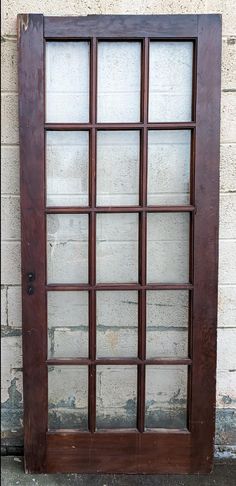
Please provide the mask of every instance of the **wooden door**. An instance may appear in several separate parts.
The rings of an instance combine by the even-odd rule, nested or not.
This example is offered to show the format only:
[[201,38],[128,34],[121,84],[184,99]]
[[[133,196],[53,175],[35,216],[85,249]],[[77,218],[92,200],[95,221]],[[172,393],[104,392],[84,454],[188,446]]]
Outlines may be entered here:
[[217,15],[45,17],[40,14],[18,16],[20,149],[21,169],[23,332],[25,467],[28,472],[188,473],[209,472],[212,466],[214,429],[217,292],[219,122],[221,18]]

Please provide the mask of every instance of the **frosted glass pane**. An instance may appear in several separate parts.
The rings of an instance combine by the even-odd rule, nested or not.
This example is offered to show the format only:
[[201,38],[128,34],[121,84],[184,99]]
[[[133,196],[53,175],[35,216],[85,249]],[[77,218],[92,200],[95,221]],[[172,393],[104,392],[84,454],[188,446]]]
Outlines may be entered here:
[[193,46],[192,42],[164,42],[154,41],[150,43],[149,92],[149,122],[156,122],[191,121],[192,90],[192,68]]
[[149,283],[187,283],[189,280],[189,215],[185,213],[150,213],[147,220],[148,224],[147,229],[147,278]]
[[147,339],[146,346],[147,358],[168,357],[178,358],[183,357],[187,357],[188,351],[188,291],[147,291]]
[[172,365],[166,366],[153,366],[146,366],[146,409],[145,426],[148,428],[167,428],[174,429],[179,428],[184,430],[187,426],[187,375],[188,373],[187,366],[176,366]]
[[97,393],[96,406],[97,408],[96,417],[97,428],[132,428],[136,427],[137,417],[137,366],[128,366],[120,365],[118,366],[97,366]]
[[47,206],[84,206],[88,205],[88,159],[89,147],[88,132],[61,132],[52,131],[47,133],[47,147],[46,157],[47,177]]
[[53,292],[51,291],[47,293],[48,309],[48,356],[52,358],[55,357],[88,357],[88,293],[86,292],[68,291],[64,292]]
[[88,370],[87,366],[73,366],[50,366],[48,369],[48,423],[49,429],[75,429],[86,430],[88,427]]
[[47,122],[89,122],[89,42],[47,42],[46,47],[46,118]]
[[107,206],[112,205],[138,205],[139,199],[139,131],[99,131],[97,135],[97,205],[103,205]]
[[174,205],[189,204],[190,188],[190,151],[191,135],[190,131],[182,130],[174,130],[164,131],[149,131],[148,140],[148,205]]
[[138,326],[138,293],[134,291],[99,291],[97,294],[97,304],[96,308],[97,316],[97,357],[137,357]]
[[88,283],[88,216],[85,214],[51,214],[47,216],[47,273],[48,283]]
[[97,214],[97,281],[102,283],[107,282],[113,283],[122,282],[126,283],[131,282],[137,282],[138,276],[138,214],[124,213],[126,214]]
[[140,42],[99,42],[98,47],[98,102],[97,113],[98,122],[135,122],[140,121],[140,74],[141,46]]

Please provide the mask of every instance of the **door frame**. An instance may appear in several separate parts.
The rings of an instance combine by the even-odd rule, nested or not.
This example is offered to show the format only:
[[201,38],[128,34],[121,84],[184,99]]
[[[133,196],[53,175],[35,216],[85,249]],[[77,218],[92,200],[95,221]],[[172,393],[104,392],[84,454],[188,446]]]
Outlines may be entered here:
[[[178,473],[208,472],[212,469],[214,440],[217,306],[219,179],[220,98],[221,15],[93,15],[85,17],[45,17],[41,14],[19,14],[18,19],[18,49],[21,187],[23,341],[24,439],[25,468],[27,472]],[[96,130],[96,100],[93,95],[96,82],[96,39],[119,40],[140,39],[143,44],[143,57],[142,68],[144,75],[143,103],[147,93],[147,45],[149,37],[156,40],[188,40],[194,42],[193,89],[193,121],[182,125],[192,130],[191,172],[192,199],[188,210],[192,219],[190,245],[190,259],[191,281],[185,288],[191,289],[189,358],[185,360],[191,370],[189,375],[188,412],[188,430],[171,430],[144,431],[144,425],[140,423],[141,430],[96,431],[93,412],[95,400],[95,359],[94,342],[90,342],[89,366],[90,414],[90,432],[60,430],[47,432],[48,401],[47,392],[47,366],[57,360],[47,360],[47,313],[46,294],[50,286],[46,282],[46,234],[45,213],[54,212],[45,206],[45,130],[51,128],[45,122],[45,42],[52,40],[89,40],[91,44],[91,99],[89,128],[91,133],[90,173],[93,173]],[[95,265],[90,268],[90,280],[92,287],[90,295],[91,310],[89,328],[95,332]],[[144,406],[144,357],[140,348],[139,386],[139,410]],[[94,229],[95,221],[94,179],[90,176],[91,212],[89,227]],[[95,261],[95,240],[89,242],[91,261]],[[153,124],[161,128],[180,127],[181,123]],[[144,335],[145,328],[141,321],[139,332]],[[147,127],[147,117],[144,113],[143,127]],[[140,237],[141,250],[146,245]]]

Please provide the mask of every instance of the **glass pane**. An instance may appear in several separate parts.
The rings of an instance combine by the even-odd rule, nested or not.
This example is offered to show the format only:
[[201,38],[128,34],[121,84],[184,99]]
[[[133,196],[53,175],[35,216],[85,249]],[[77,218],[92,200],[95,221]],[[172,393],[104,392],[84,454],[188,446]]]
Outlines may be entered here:
[[174,205],[189,204],[190,182],[190,147],[191,133],[187,130],[162,130],[158,131],[149,131],[148,142],[148,205]]
[[73,291],[54,292],[49,291],[47,295],[48,303],[48,355],[50,358],[57,357],[88,357],[88,292],[82,292]]
[[87,366],[69,366],[50,366],[48,370],[48,425],[49,429],[77,429],[86,430],[88,426],[88,370]]
[[138,277],[138,214],[125,213],[123,214],[97,214],[97,282],[108,282],[112,283],[123,282],[136,282]]
[[147,341],[146,345],[147,349],[147,358],[166,357],[171,357],[176,358],[183,357],[187,357],[188,351],[188,291],[147,291]]
[[98,49],[98,122],[138,122],[140,118],[140,74],[141,46],[141,42],[99,42]]
[[192,90],[192,72],[193,44],[190,42],[164,42],[154,41],[150,43],[150,59],[149,82],[149,121],[154,122],[191,121]]
[[88,283],[88,216],[85,214],[49,214],[47,217],[47,275],[48,283]]
[[149,213],[147,221],[148,222],[147,231],[147,268],[148,282],[152,283],[156,282],[169,283],[187,283],[189,280],[189,214],[185,213]]
[[89,42],[46,42],[46,118],[47,122],[89,122]]
[[139,131],[99,131],[97,135],[97,206],[101,205],[106,206],[113,205],[117,206],[122,205],[137,205],[139,201]]
[[120,365],[118,366],[97,366],[97,397],[96,401],[97,411],[97,428],[132,428],[136,427],[137,393],[137,366],[128,366]]
[[187,377],[188,371],[186,366],[171,366],[159,366],[153,365],[151,366],[146,366],[146,409],[145,426],[148,428],[152,428],[185,429],[187,426]]
[[47,178],[47,206],[87,206],[88,204],[88,132],[81,132],[49,131],[47,134],[46,158]]
[[138,326],[138,293],[135,291],[99,291],[97,294],[97,353],[98,357],[137,357]]

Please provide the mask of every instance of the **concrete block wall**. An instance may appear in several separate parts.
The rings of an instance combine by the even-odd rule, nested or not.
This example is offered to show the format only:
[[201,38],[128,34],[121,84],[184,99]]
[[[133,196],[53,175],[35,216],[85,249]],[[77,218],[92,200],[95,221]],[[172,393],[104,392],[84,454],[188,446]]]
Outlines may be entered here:
[[[23,414],[22,387],[21,314],[20,261],[19,169],[19,144],[17,102],[16,15],[20,12],[41,12],[47,15],[132,14],[221,13],[223,17],[222,56],[222,86],[220,210],[220,248],[218,338],[217,387],[216,436],[216,455],[235,454],[236,442],[236,270],[236,90],[236,16],[234,0],[159,0],[122,0],[112,1],[106,0],[56,1],[17,0],[3,0],[2,57],[3,66],[2,73],[2,238],[2,308],[1,312],[2,332],[2,432],[4,450],[22,445],[22,418]],[[77,392],[78,378],[72,371],[69,381],[66,369],[56,370],[52,368],[49,374],[51,399],[50,414],[51,426],[59,426],[62,420],[73,427],[74,420],[80,421],[82,427],[86,427],[86,378],[81,369],[80,378],[80,396]],[[98,400],[100,424],[104,425],[104,418],[110,417],[113,423],[132,424],[136,402],[134,386],[135,380],[135,370],[131,369],[124,388],[123,372],[115,369],[113,375],[108,368],[104,374],[98,369]],[[71,305],[75,313],[79,305],[81,319],[76,328],[73,316],[67,316],[69,332],[64,330],[64,320],[54,316],[59,303],[51,302],[52,314],[49,345],[52,356],[75,348],[80,343],[82,355],[87,347],[86,332],[87,321],[85,301],[78,300]],[[182,411],[186,395],[184,373],[177,368],[174,376],[160,375],[160,383],[163,389],[163,407],[159,407],[158,420],[181,424],[184,419]],[[137,330],[135,323],[136,296],[132,294],[131,304],[125,304],[126,324],[132,331],[127,335],[127,329],[122,329],[121,322],[113,320],[118,330],[108,328],[104,316],[100,321],[100,352],[111,348],[119,354],[125,341],[128,351],[135,354],[134,343]],[[155,414],[155,404],[159,399],[151,372],[148,377],[148,423],[152,425]],[[171,318],[167,320],[165,333],[175,332],[176,348],[168,351],[182,354],[184,347],[185,326],[172,330]],[[111,387],[118,398],[116,407],[108,400]],[[154,329],[150,314],[150,336],[156,335],[159,343],[161,333]],[[114,302],[111,312],[116,308],[121,309],[120,303]],[[180,306],[179,316],[183,323],[183,311]],[[86,192],[82,189],[81,198]],[[106,254],[102,248],[101,256]],[[107,401],[101,400],[106,395]],[[136,271],[131,264],[131,270]]]

